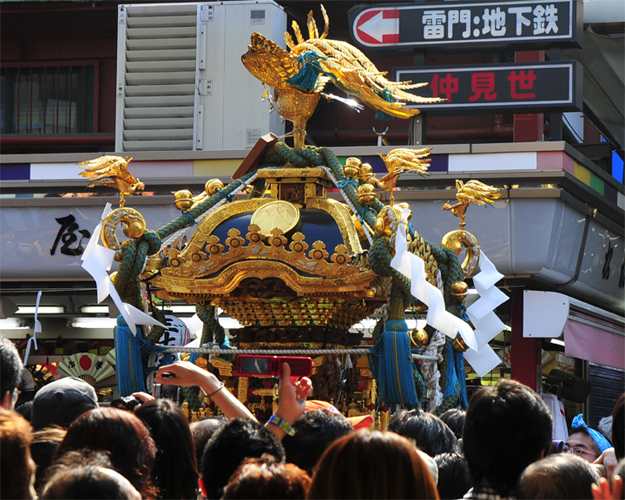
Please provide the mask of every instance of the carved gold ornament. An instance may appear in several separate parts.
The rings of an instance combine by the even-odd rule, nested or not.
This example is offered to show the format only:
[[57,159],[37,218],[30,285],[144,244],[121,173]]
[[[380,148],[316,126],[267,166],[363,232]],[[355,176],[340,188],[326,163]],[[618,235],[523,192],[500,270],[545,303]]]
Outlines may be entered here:
[[140,238],[144,233],[147,226],[144,218],[139,212],[131,208],[118,208],[110,213],[103,221],[102,225],[101,236],[104,246],[115,251],[115,257],[118,261],[121,257],[122,247],[117,237],[117,228],[120,223],[124,225],[122,227],[123,232],[127,237],[135,239]]
[[480,249],[479,244],[475,236],[471,233],[462,229],[458,230],[452,231],[444,235],[441,244],[443,246],[451,249],[459,256],[463,248],[465,249],[465,257],[461,265],[465,278],[471,277],[477,267],[479,261]]

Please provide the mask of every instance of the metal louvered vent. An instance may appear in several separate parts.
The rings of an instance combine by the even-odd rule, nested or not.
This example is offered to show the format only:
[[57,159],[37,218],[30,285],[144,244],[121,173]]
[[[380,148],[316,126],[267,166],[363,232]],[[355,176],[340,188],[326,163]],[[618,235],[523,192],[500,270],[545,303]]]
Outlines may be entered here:
[[284,126],[277,113],[268,114],[269,104],[261,100],[263,86],[242,64],[240,58],[247,51],[252,33],[258,32],[273,40],[281,40],[286,30],[286,12],[272,0],[238,0],[226,2],[175,3],[120,5],[118,13],[118,52],[115,150],[119,152],[160,151],[239,151],[252,148],[259,138],[266,133],[284,134]]
[[119,27],[118,92],[116,151],[150,151],[193,150],[197,32],[197,4],[170,4],[168,5],[120,6]]

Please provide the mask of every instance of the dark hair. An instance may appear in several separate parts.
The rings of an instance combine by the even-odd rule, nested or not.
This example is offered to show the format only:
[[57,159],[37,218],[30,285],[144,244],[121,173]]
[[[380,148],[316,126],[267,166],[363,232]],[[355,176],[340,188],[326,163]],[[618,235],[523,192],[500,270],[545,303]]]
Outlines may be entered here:
[[466,411],[462,409],[458,408],[454,408],[446,411],[440,415],[440,419],[452,430],[457,439],[462,439],[462,434],[463,428],[466,415]]
[[285,435],[282,441],[286,455],[286,460],[305,470],[311,475],[319,459],[328,446],[338,438],[353,432],[353,427],[343,416],[329,413],[322,409],[305,413],[294,422],[293,428],[296,432],[294,436]]
[[30,421],[30,419],[32,411],[33,402],[34,401],[30,400],[16,407],[14,411],[19,414],[23,416],[26,420]]
[[[66,471],[80,467],[105,468],[113,469],[108,453],[103,451],[97,451],[86,449],[68,451],[61,455],[55,457],[53,461],[42,474],[40,481],[41,485],[37,489],[41,497],[51,482],[55,482],[54,478],[59,475],[63,475]],[[62,486],[57,484],[49,495],[55,495],[60,498]]]
[[36,475],[35,488],[39,490],[44,475],[47,469],[50,465],[53,457],[59,445],[63,440],[66,434],[66,430],[59,427],[47,427],[33,432],[33,440],[31,444],[31,457],[37,466]]
[[427,466],[410,440],[391,432],[361,430],[340,438],[330,445],[319,460],[307,497],[311,499],[331,498],[338,499],[361,499],[370,498],[383,499],[400,498],[423,499],[439,499],[438,493],[433,479]]
[[168,399],[158,399],[146,402],[135,410],[135,415],[146,424],[155,442],[157,449],[156,459],[153,471],[153,479],[160,492],[160,497],[170,499],[197,499],[197,488],[198,470],[194,444],[187,419],[177,405]]
[[[69,500],[92,499],[128,499],[132,486],[122,475],[113,470],[107,456],[101,453],[99,455],[87,457],[79,452],[67,452],[59,463],[50,467],[47,481],[41,492],[40,499],[65,499]],[[76,459],[87,458],[87,463],[76,463]],[[61,463],[64,459],[68,463]],[[138,496],[138,492],[134,492]]]
[[439,418],[431,413],[424,412],[420,410],[414,410],[406,411],[404,410],[392,417],[388,426],[388,430],[403,436],[414,440],[419,448],[427,454],[432,457],[442,453],[454,453],[458,451],[458,443],[456,437],[448,426]]
[[102,407],[87,412],[74,421],[68,430],[64,439],[58,448],[55,457],[72,450],[86,449],[108,451],[114,468],[131,482],[143,498],[155,498],[156,490],[152,484],[151,473],[155,461],[156,449],[154,442],[148,430],[141,420],[131,413],[120,409]]
[[31,426],[22,416],[0,406],[0,491],[3,498],[31,498],[34,491],[30,491],[32,476],[35,472],[30,458],[30,446],[32,439]]
[[600,477],[599,472],[587,461],[577,456],[567,453],[553,454],[530,465],[520,475],[517,492],[517,499],[588,499],[593,500],[592,484],[597,483]]
[[279,461],[284,461],[284,450],[278,439],[270,430],[253,420],[240,418],[234,418],[214,433],[205,447],[201,463],[201,477],[203,484],[205,496],[212,500],[220,498],[229,478],[246,458],[259,458],[265,453],[272,455]]
[[612,416],[613,416],[612,427],[612,442],[614,447],[617,460],[623,459],[625,455],[625,393],[623,393],[615,405]]
[[246,459],[230,478],[224,490],[223,499],[305,499],[311,480],[307,473],[295,465],[290,463],[285,464],[277,461],[273,456],[265,454],[260,458]]
[[0,337],[0,403],[8,392],[13,393],[20,383],[23,366],[20,356],[13,342],[5,337]]
[[197,464],[201,464],[202,455],[207,442],[217,430],[227,423],[228,419],[224,416],[213,416],[190,423],[190,430],[194,441]]
[[463,433],[464,454],[468,464],[474,488],[479,491],[484,481],[490,484],[497,494],[505,496],[514,491],[519,475],[530,464],[540,458],[542,452],[548,449],[551,442],[552,428],[553,423],[550,410],[536,393],[524,385],[513,380],[502,379],[497,386],[482,387],[471,399],[467,411]]
[[438,479],[437,488],[441,499],[455,499],[462,498],[467,491],[471,488],[471,480],[467,463],[463,455],[456,453],[445,453],[433,457],[438,467]]
[[598,445],[586,427],[580,426],[581,427],[571,428],[569,434],[569,438],[576,434],[581,434],[588,437],[589,444],[595,456],[595,459],[599,457],[602,453]]

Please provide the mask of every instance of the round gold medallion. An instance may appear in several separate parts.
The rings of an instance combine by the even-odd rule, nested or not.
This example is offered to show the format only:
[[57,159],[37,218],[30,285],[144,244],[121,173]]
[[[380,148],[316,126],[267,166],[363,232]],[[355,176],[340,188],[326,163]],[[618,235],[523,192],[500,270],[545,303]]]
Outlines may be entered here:
[[251,219],[251,224],[257,225],[260,229],[260,233],[267,237],[272,235],[271,231],[275,228],[279,228],[284,234],[291,230],[299,223],[300,217],[300,210],[294,205],[286,201],[279,200],[264,205],[255,211]]

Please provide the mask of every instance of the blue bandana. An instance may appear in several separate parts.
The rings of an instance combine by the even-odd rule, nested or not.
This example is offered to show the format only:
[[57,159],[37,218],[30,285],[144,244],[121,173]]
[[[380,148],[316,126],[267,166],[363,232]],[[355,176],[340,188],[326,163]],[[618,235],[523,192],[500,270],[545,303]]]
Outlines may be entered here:
[[607,449],[612,447],[608,440],[599,432],[593,429],[589,428],[583,419],[583,414],[579,413],[573,420],[571,426],[572,431],[575,432],[576,429],[583,428],[586,430],[597,445],[602,453]]

